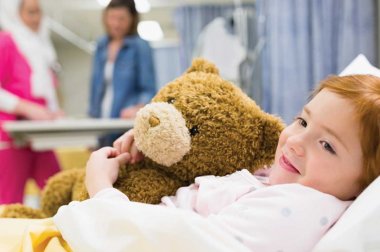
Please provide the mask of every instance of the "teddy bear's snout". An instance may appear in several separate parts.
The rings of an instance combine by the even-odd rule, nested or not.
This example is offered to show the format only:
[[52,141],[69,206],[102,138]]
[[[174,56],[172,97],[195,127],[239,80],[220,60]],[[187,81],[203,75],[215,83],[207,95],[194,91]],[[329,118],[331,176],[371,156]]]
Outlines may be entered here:
[[152,127],[155,127],[159,125],[160,123],[160,119],[158,117],[154,116],[150,116],[149,120],[147,121],[149,121],[149,125]]
[[191,145],[191,136],[186,124],[186,121],[181,112],[174,106],[166,102],[152,102],[154,103],[148,104],[137,113],[135,120],[134,130],[135,136],[135,142],[138,149],[143,152],[145,156],[160,164],[168,167],[182,160],[183,157],[190,151]]

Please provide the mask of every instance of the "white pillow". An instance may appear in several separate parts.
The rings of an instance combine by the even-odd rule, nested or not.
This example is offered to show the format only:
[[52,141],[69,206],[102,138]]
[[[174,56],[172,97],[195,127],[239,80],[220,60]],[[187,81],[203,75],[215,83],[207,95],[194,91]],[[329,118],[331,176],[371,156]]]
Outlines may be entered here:
[[370,184],[352,204],[337,222],[318,243],[312,252],[325,252],[329,251],[352,252],[359,252],[364,251],[371,252],[380,251],[380,196],[380,176]]
[[363,54],[359,54],[343,71],[339,74],[339,76],[343,76],[357,74],[370,74],[375,76],[380,77],[380,69],[377,68],[373,66]]

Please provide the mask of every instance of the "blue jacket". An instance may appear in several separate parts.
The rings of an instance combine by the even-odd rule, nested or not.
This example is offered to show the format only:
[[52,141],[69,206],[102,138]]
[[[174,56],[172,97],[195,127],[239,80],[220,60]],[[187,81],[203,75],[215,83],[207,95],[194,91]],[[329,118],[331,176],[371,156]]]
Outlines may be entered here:
[[[136,35],[126,37],[122,46],[115,60],[113,76],[113,101],[111,111],[111,118],[119,118],[122,109],[140,103],[144,104],[149,102],[156,92],[155,76],[151,46],[147,42]],[[102,102],[105,90],[104,79],[104,72],[107,56],[109,37],[105,36],[99,39],[93,60],[93,66],[91,80],[89,115],[98,119],[101,115]]]

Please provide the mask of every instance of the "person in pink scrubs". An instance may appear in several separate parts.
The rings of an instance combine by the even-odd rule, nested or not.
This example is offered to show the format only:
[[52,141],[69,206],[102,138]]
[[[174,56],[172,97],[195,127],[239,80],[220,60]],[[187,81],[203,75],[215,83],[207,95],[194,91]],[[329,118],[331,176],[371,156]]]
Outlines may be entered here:
[[59,108],[56,93],[55,77],[52,68],[56,61],[56,55],[49,37],[47,26],[42,14],[38,0],[0,0],[0,56],[0,178],[0,204],[23,202],[23,198],[25,185],[28,178],[33,178],[39,187],[43,188],[48,178],[60,170],[56,157],[52,151],[35,152],[29,147],[19,148],[15,146],[10,136],[3,128],[3,124],[8,121],[21,120],[53,120],[63,115]]

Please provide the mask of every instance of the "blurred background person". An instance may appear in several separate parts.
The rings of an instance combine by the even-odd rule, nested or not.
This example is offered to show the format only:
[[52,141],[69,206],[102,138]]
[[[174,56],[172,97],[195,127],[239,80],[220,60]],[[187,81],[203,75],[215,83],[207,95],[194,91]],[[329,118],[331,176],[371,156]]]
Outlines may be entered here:
[[[134,0],[111,0],[103,12],[103,23],[107,34],[98,40],[95,54],[93,60],[93,66],[91,79],[89,116],[97,118],[123,118],[130,119],[135,117],[137,111],[147,103],[149,102],[156,92],[155,74],[153,61],[152,50],[148,42],[142,39],[137,33],[137,27],[139,20],[139,13],[137,12]],[[107,146],[112,144],[121,134],[110,134],[101,138],[99,142],[99,146]]]
[[59,165],[53,151],[35,152],[29,147],[17,148],[8,134],[3,129],[3,122],[18,120],[52,120],[64,115],[59,108],[56,93],[56,80],[52,68],[56,61],[56,54],[49,37],[48,28],[45,20],[42,15],[39,0],[0,0],[0,25],[2,30],[0,34],[0,161],[0,204],[14,203],[23,201],[24,190],[27,179],[33,178],[41,190],[49,177],[59,171]]

